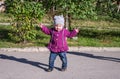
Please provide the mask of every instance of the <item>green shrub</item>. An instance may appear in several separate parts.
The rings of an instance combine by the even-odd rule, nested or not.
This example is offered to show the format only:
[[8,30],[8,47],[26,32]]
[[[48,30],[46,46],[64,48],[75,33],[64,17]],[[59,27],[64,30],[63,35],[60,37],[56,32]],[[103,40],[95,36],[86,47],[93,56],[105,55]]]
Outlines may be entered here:
[[42,18],[44,14],[44,9],[42,8],[42,4],[37,2],[31,1],[32,2],[28,1],[23,1],[23,2],[20,0],[16,0],[10,1],[12,0],[6,0],[6,5],[7,9],[6,7],[7,11],[6,9],[7,13],[8,13],[12,14],[14,18],[14,22],[12,26],[13,26],[12,29],[13,29],[13,33],[10,33],[9,36],[13,39],[18,42],[24,42],[24,43],[31,40],[36,38],[36,33],[35,26],[32,24],[39,22]]

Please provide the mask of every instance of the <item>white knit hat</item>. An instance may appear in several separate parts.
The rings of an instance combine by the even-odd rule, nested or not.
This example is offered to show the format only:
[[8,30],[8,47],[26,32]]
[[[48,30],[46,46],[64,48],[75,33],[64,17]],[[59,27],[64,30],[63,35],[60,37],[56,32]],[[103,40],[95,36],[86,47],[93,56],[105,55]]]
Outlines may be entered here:
[[61,16],[54,16],[54,22],[55,26],[57,24],[62,24],[64,27],[64,19],[63,15],[59,15]]

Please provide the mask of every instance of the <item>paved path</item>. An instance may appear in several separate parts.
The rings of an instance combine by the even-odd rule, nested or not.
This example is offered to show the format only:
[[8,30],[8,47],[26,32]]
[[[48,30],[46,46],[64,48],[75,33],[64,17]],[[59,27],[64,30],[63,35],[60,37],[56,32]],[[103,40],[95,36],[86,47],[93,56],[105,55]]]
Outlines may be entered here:
[[32,51],[28,51],[24,52],[20,51],[12,51],[0,49],[0,79],[120,79],[120,50],[113,50],[115,51],[109,50],[95,50],[91,49],[87,50],[83,50],[86,48],[79,50],[71,50],[67,53],[68,61],[68,67],[67,71],[63,72],[59,71],[59,69],[61,66],[61,62],[58,56],[55,62],[55,69],[51,72],[46,72],[45,69],[48,68],[48,63],[49,51],[36,51],[38,52]]

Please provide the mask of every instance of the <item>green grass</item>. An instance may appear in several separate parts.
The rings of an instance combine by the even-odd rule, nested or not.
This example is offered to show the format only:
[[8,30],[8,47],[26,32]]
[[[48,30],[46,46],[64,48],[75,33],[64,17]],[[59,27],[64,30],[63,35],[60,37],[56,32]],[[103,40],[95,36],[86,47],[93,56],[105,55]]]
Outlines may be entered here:
[[111,22],[109,21],[98,21],[84,20],[73,20],[72,22],[72,26],[84,28],[95,28],[99,29],[97,28],[102,29],[118,29],[119,28],[120,30],[120,22],[116,21]]
[[[120,47],[120,38],[114,37],[110,37],[112,38],[107,37],[106,39],[100,38],[102,39],[89,38],[81,37],[79,40],[79,45],[86,46],[100,47]],[[117,40],[114,40],[115,39]]]
[[[115,31],[117,30],[105,30],[89,29],[81,29],[80,33],[78,34],[78,38],[77,40],[73,39],[67,39],[69,47],[70,46],[86,46],[101,47],[120,47],[120,32],[119,30]],[[11,28],[11,26],[0,26],[0,48],[1,48],[5,47],[3,48],[18,47],[24,47],[39,46],[46,46],[48,44],[50,37],[51,36],[46,35],[39,30],[37,31],[37,35],[36,39],[30,42],[25,44],[21,43],[16,43],[10,39],[8,33],[12,31]]]
[[4,13],[0,13],[0,22],[3,23],[7,23],[5,22],[9,23],[12,22],[12,19],[10,15]]
[[78,40],[69,39],[68,42],[69,46],[86,46],[99,47],[120,47],[120,37],[106,37],[105,39],[103,38],[99,39],[95,38],[81,37],[79,37]]
[[[119,21],[115,21],[99,20],[95,21],[89,20],[74,20],[72,21],[72,25],[73,27],[71,28],[78,27],[80,27],[80,33],[78,35],[78,39],[76,40],[72,39],[68,39],[68,45],[71,46],[86,46],[103,47],[120,47],[120,23]],[[15,43],[15,41],[11,40],[8,34],[9,33],[12,31],[11,26],[0,25],[0,45],[1,49],[3,47],[8,47],[6,48],[13,47],[22,47],[39,46],[46,46],[49,41],[50,37],[51,36],[46,35],[39,30],[37,30],[37,35],[35,40],[32,40],[32,41],[25,44],[19,43]],[[12,20],[10,16],[4,13],[0,13],[0,23],[11,22]],[[44,17],[42,21],[43,23],[52,24],[52,20],[48,17]]]

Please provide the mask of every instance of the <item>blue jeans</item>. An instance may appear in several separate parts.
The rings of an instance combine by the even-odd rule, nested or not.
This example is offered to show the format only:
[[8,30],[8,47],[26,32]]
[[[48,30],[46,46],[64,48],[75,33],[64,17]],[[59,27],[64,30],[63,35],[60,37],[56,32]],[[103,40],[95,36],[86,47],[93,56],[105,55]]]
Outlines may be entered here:
[[67,61],[66,52],[62,52],[58,53],[51,52],[49,58],[49,68],[53,69],[54,67],[54,62],[57,56],[59,56],[62,62],[62,68],[67,68]]

